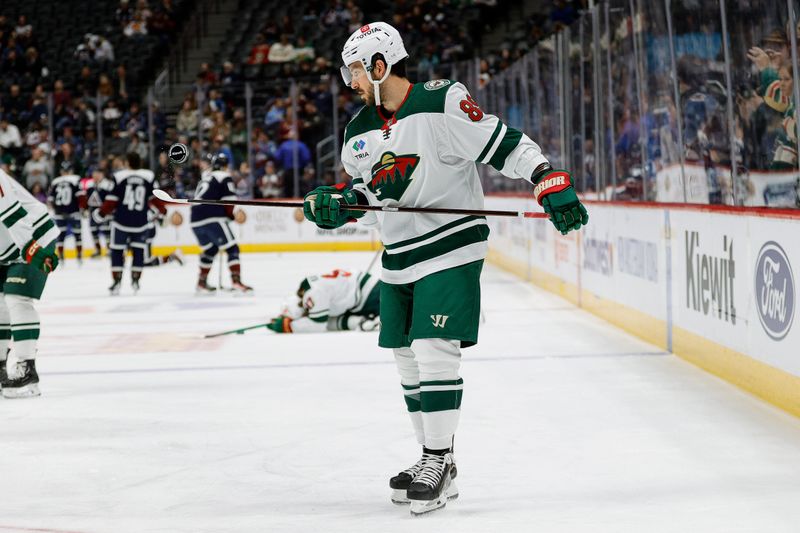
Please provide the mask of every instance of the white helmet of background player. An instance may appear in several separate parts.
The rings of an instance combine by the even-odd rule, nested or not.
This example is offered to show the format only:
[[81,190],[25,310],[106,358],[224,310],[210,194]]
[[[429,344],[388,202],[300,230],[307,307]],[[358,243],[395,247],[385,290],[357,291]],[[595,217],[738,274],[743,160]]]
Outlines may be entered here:
[[[381,105],[379,86],[390,74],[392,65],[408,57],[402,38],[397,30],[389,24],[382,22],[375,22],[363,26],[351,34],[344,46],[342,53],[343,65],[340,70],[344,81],[349,87],[353,80],[349,65],[358,62],[362,63],[365,72],[373,86],[376,106]],[[385,60],[387,68],[383,77],[378,80],[372,79],[373,57],[377,54],[381,54]]]

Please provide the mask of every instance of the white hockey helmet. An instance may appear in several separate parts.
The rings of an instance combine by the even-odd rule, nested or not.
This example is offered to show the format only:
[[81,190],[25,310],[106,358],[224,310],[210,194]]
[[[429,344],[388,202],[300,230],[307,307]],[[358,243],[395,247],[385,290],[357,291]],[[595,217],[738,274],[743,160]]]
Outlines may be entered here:
[[[361,62],[368,77],[374,88],[376,105],[380,105],[379,85],[388,77],[391,71],[391,66],[408,57],[402,38],[397,30],[392,26],[383,22],[375,22],[363,26],[351,34],[344,46],[342,53],[343,65],[340,70],[344,81],[349,87],[353,80],[348,66],[355,62]],[[387,69],[383,77],[378,80],[372,79],[372,59],[375,54],[381,54],[387,63]]]

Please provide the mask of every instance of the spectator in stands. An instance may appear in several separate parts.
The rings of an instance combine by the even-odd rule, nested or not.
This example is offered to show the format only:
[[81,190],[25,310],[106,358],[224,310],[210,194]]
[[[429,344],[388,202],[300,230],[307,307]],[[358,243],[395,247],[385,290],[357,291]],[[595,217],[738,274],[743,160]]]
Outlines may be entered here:
[[287,106],[284,100],[277,97],[269,108],[265,117],[264,122],[267,128],[271,129],[275,127],[283,121],[286,115],[286,108]]
[[20,132],[17,126],[9,121],[9,117],[4,114],[0,117],[0,145],[3,149],[4,153],[8,154],[13,157],[17,157],[20,154],[22,145],[22,140]]
[[264,173],[259,179],[257,183],[257,187],[261,198],[277,198],[282,197],[284,190],[283,180],[276,170],[274,162],[270,160],[265,163]]
[[242,78],[236,70],[232,62],[226,60],[223,65],[223,69],[219,77],[219,84],[221,88],[223,98],[229,103],[233,102],[237,94],[241,92],[241,88]]
[[282,63],[291,61],[295,58],[295,53],[293,44],[289,42],[289,35],[285,33],[280,36],[280,41],[274,44],[270,47],[268,59],[272,63]]
[[94,60],[100,64],[111,63],[115,60],[114,48],[110,41],[103,36],[98,36],[98,43],[94,53]]
[[47,196],[45,187],[41,183],[37,181],[33,185],[30,189],[31,194],[38,200],[43,203],[47,203]]
[[101,105],[111,99],[115,97],[115,90],[110,78],[107,74],[103,73],[104,74],[100,74],[96,91],[100,98]]
[[134,10],[130,4],[129,0],[120,0],[119,6],[116,11],[115,17],[118,23],[121,28],[125,28],[128,24],[133,18]]
[[73,145],[68,142],[64,142],[60,146],[59,150],[56,154],[53,164],[53,168],[62,168],[62,163],[69,162],[71,165],[75,174],[82,175],[83,171],[83,167],[82,163],[78,158],[76,153],[75,153]]
[[[298,140],[295,131],[290,131],[286,139],[280,145],[274,157],[279,166],[284,170],[284,176],[291,176],[295,168],[302,170],[311,162],[311,156],[309,148],[302,140]],[[285,196],[290,196],[293,192],[292,187],[284,187]],[[295,152],[296,154],[297,165],[295,167]]]
[[178,114],[176,120],[176,128],[179,133],[186,134],[192,134],[197,132],[199,124],[198,112],[194,103],[194,99],[190,97],[184,100],[181,110]]
[[94,98],[96,96],[97,84],[97,80],[92,70],[88,65],[84,65],[81,70],[77,82],[75,83],[76,93]]
[[14,30],[19,41],[28,42],[32,37],[33,32],[33,28],[31,24],[27,20],[26,16],[23,14],[18,17],[18,21],[17,25]]
[[300,36],[297,41],[297,46],[294,47],[294,61],[302,61],[307,59],[312,60],[315,58],[315,53],[314,49],[312,45],[306,41],[305,37]]
[[148,161],[149,148],[147,142],[145,141],[146,135],[144,131],[140,131],[130,136],[130,141],[126,150],[126,153],[137,153],[142,161]]
[[122,115],[122,113],[115,100],[112,99],[107,102],[103,109],[102,116],[104,123],[104,128],[106,131],[115,130]]
[[226,110],[226,105],[221,93],[218,89],[210,89],[208,97],[208,104],[209,108],[212,113],[221,112],[224,114]]
[[148,34],[146,22],[141,11],[137,10],[134,14],[132,19],[128,22],[123,31],[123,33],[126,37],[134,39],[140,39]]
[[92,44],[91,34],[86,34],[75,49],[73,56],[79,63],[84,64],[92,63],[94,60],[95,51]]
[[3,112],[10,122],[18,122],[22,119],[26,119],[27,111],[28,107],[26,98],[21,94],[20,87],[18,84],[14,83],[9,87],[9,93],[2,101]]
[[251,49],[250,54],[246,63],[253,65],[258,64],[265,64],[269,62],[268,56],[270,48],[263,33],[259,33],[254,44]]
[[216,73],[212,70],[208,62],[204,62],[200,64],[200,69],[197,76],[202,77],[209,86],[212,86],[218,84],[218,77]]
[[245,200],[253,198],[253,190],[252,177],[248,163],[245,161],[240,164],[238,170],[234,175],[235,179],[236,194],[239,199],[243,199]]
[[35,47],[29,46],[25,53],[25,68],[27,73],[37,82],[43,76],[44,66],[39,53]]
[[134,136],[140,132],[146,132],[146,115],[140,108],[138,102],[132,102],[128,110],[122,116],[119,125],[120,129],[128,132],[129,135]]
[[44,152],[36,146],[31,152],[31,158],[25,164],[23,168],[22,175],[26,188],[32,190],[35,184],[38,184],[45,189],[49,184],[52,173],[52,169],[49,160],[44,156]]
[[245,161],[247,158],[247,124],[244,110],[238,107],[234,112],[229,133],[229,140],[234,157],[236,161]]
[[223,112],[217,111],[212,114],[212,125],[209,131],[209,137],[213,138],[220,137],[222,138],[224,143],[227,143],[229,139],[231,131],[231,124],[226,120]]

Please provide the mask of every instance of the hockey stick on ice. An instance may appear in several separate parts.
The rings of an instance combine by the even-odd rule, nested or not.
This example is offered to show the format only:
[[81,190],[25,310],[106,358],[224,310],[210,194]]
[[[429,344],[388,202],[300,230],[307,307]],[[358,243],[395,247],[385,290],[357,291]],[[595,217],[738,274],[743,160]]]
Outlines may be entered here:
[[237,329],[229,330],[210,334],[206,334],[201,337],[204,339],[213,338],[227,335],[236,334],[242,334],[247,331],[255,329],[264,328],[268,325],[266,322],[265,324],[261,324]]
[[[390,206],[356,205],[350,205],[346,208],[352,210],[410,213],[447,214],[485,216],[496,216],[526,218],[535,218],[548,219],[548,215],[544,213],[523,211],[489,210],[480,210],[453,208],[437,208]],[[282,207],[303,208],[303,202],[259,200],[229,200],[225,201],[219,200],[177,199],[173,198],[167,193],[160,189],[155,189],[153,193],[155,197],[164,202],[180,204],[195,204],[218,205],[273,207]]]

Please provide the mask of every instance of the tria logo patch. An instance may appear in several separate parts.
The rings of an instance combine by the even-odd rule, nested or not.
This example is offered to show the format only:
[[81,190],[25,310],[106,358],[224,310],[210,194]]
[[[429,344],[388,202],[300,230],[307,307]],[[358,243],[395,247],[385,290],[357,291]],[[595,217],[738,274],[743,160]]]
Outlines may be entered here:
[[448,315],[430,315],[432,320],[433,326],[436,328],[444,328],[447,321],[449,317]]
[[359,140],[358,140],[353,143],[352,148],[357,152],[363,150],[366,145],[365,141],[363,139]]
[[386,152],[380,157],[380,162],[374,165],[371,172],[372,178],[368,185],[369,189],[381,199],[392,199],[399,200],[411,182],[411,177],[418,165],[420,160],[419,156],[415,154],[396,155],[391,152]]

